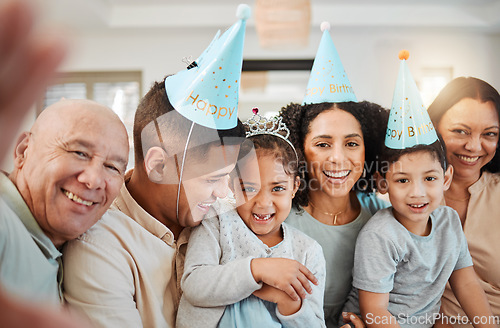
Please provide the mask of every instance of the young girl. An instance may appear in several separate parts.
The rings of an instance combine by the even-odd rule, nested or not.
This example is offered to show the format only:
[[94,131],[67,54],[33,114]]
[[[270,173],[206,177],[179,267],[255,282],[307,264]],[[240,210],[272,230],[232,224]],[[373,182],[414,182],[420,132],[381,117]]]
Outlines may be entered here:
[[189,242],[181,285],[183,292],[177,316],[177,327],[325,327],[323,309],[323,293],[325,278],[325,262],[321,246],[302,232],[284,223],[290,211],[293,197],[299,186],[297,153],[287,138],[289,131],[279,118],[268,120],[262,118],[254,111],[256,115],[245,123],[251,147],[242,146],[239,169],[233,176],[230,183],[237,204],[242,204],[235,209],[233,204],[221,202],[216,215],[202,221],[201,225],[193,230]]

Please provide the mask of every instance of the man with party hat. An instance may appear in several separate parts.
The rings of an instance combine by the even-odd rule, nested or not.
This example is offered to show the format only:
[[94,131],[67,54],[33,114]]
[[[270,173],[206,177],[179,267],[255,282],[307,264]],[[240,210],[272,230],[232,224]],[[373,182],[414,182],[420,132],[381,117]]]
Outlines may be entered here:
[[205,52],[184,70],[155,83],[141,101],[136,112],[133,132],[135,157],[135,168],[126,174],[125,183],[112,207],[100,222],[77,240],[66,247],[64,255],[65,271],[65,298],[71,305],[87,315],[95,327],[175,327],[175,318],[180,292],[178,277],[182,276],[184,254],[191,226],[197,226],[206,215],[212,212],[217,200],[227,195],[229,174],[235,167],[240,145],[245,136],[244,129],[237,117],[238,96],[246,20],[250,13],[249,6],[240,5],[238,12],[239,20],[221,36],[217,35]]
[[340,58],[329,32],[330,26],[329,22],[324,22],[320,25],[323,33],[312,68],[310,78],[306,90],[306,94],[303,100],[303,104],[330,102],[332,103],[349,102],[357,102],[357,100],[349,80],[342,64]]
[[[445,191],[450,186],[453,168],[447,164],[444,144],[439,140],[421,100],[415,83],[407,66],[408,52],[403,50],[400,54],[401,64],[387,129],[385,148],[382,158],[387,167],[383,170],[379,185],[381,194],[388,193],[392,206],[378,211],[362,229],[357,239],[353,275],[353,288],[343,310],[361,314],[368,327],[381,323],[386,327],[405,327],[430,328],[437,324],[451,324],[441,319],[440,310],[440,298],[448,281],[471,321],[478,317],[489,318],[492,314],[483,291],[476,278],[459,216],[451,207],[441,206]],[[474,325],[478,327],[498,327],[495,325]]]

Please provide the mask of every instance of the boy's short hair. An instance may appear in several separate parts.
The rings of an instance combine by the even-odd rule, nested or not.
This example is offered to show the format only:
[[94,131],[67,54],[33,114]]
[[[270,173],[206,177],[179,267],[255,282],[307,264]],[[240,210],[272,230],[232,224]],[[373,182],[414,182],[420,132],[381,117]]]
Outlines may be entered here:
[[401,149],[392,149],[385,146],[382,151],[381,158],[382,162],[381,169],[381,173],[384,177],[388,170],[390,165],[396,162],[404,155],[422,151],[427,152],[436,160],[439,161],[444,173],[448,167],[448,162],[446,156],[446,148],[444,143],[440,135],[438,133],[438,140],[432,144],[428,145],[419,144],[409,148]]

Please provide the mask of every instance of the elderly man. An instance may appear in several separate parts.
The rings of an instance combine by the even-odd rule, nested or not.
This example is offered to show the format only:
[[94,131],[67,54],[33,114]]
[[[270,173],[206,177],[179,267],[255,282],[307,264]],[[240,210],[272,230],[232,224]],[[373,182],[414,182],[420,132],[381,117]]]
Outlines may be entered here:
[[60,302],[62,272],[60,263],[62,246],[66,241],[76,238],[96,223],[107,210],[118,193],[122,184],[128,156],[128,143],[126,130],[119,118],[108,108],[91,101],[83,100],[63,100],[45,109],[37,119],[30,132],[22,133],[15,148],[14,170],[10,175],[0,174],[0,279],[5,290],[22,298],[55,303]]
[[[105,214],[100,222],[79,238],[70,242],[64,250],[65,286],[65,298],[69,304],[85,313],[96,327],[174,327],[178,291],[175,265],[178,246],[187,243],[186,226],[198,225],[217,198],[226,196],[228,190],[228,175],[235,166],[239,145],[244,136],[244,131],[240,121],[235,128],[220,132],[220,140],[217,131],[196,126],[191,136],[191,143],[201,142],[210,137],[215,137],[214,141],[188,150],[183,169],[182,181],[179,187],[178,172],[190,122],[175,111],[169,103],[163,82],[157,82],[144,97],[137,111],[134,126],[134,138],[136,163],[135,168],[126,174],[125,183],[113,205],[114,209]],[[165,139],[163,144],[159,141],[161,134]]]
[[229,190],[228,185],[229,174],[235,166],[240,146],[245,136],[243,125],[237,118],[237,103],[242,57],[244,21],[240,21],[213,42],[197,62],[193,63],[187,69],[154,84],[140,102],[135,115],[134,132],[135,167],[126,175],[125,183],[113,205],[116,210],[109,210],[101,221],[79,238],[69,243],[64,251],[65,279],[65,299],[88,316],[95,327],[174,327],[179,290],[176,272],[182,272],[182,263],[179,249],[186,245],[189,228],[198,225],[218,198],[224,198]]
[[[14,136],[23,117],[33,103],[41,96],[46,84],[61,61],[64,57],[66,48],[64,40],[55,39],[47,35],[42,27],[33,30],[35,19],[30,4],[20,0],[8,0],[0,4],[0,47],[2,54],[0,58],[0,90],[2,90],[0,98],[0,163],[4,157],[7,149],[12,145]],[[61,310],[59,306],[54,307],[44,304],[28,302],[6,293],[3,289],[3,279],[0,284],[0,327],[77,328],[88,327],[82,319]],[[4,205],[4,201],[0,201]]]
[[[8,0],[0,4],[0,48],[2,52],[0,59],[0,88],[3,92],[0,98],[0,163],[3,159],[7,149],[11,144],[20,122],[30,107],[41,95],[42,91],[56,68],[64,57],[66,47],[64,41],[43,35],[44,28],[32,29],[35,19],[30,5],[21,0]],[[42,304],[33,303],[18,299],[12,295],[8,295],[3,289],[3,281],[0,285],[0,327],[76,328],[82,328],[87,327],[81,319],[55,308]]]

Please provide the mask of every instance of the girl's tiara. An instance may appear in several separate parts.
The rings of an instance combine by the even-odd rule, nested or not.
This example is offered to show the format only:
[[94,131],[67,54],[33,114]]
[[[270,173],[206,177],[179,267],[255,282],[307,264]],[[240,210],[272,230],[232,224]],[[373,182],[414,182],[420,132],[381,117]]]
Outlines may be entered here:
[[286,125],[282,120],[282,117],[276,116],[269,119],[265,118],[258,114],[258,108],[256,107],[252,109],[254,115],[243,123],[248,128],[246,132],[246,137],[248,138],[257,135],[273,135],[282,139],[286,141],[290,146],[293,150],[296,158],[298,164],[298,155],[294,146],[288,139],[290,132]]

